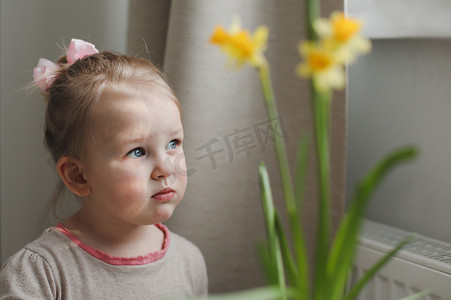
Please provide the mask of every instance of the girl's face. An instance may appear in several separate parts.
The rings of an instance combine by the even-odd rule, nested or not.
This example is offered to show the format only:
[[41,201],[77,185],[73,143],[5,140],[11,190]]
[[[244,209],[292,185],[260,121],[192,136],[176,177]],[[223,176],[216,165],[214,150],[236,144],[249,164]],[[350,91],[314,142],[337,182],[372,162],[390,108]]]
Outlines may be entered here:
[[148,225],[162,222],[168,219],[183,197],[187,183],[185,159],[182,144],[184,135],[179,110],[175,103],[166,97],[148,92],[142,92],[139,96],[121,92],[106,92],[94,110],[93,115],[94,124],[91,132],[88,136],[80,162],[83,168],[83,173],[90,188],[90,194],[84,198],[83,209],[90,209],[96,216],[129,225]]

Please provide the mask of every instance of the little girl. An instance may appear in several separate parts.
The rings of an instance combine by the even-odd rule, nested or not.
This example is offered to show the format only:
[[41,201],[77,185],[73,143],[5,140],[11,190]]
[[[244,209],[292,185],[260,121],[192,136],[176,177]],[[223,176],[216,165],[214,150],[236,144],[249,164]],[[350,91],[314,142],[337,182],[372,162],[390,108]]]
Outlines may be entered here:
[[0,299],[175,299],[179,297],[207,295],[207,278],[205,262],[198,248],[185,239],[169,231],[162,223],[169,218],[183,197],[187,181],[185,160],[182,146],[183,132],[179,102],[154,65],[143,59],[121,55],[107,51],[98,52],[94,45],[74,38],[67,49],[67,54],[59,59],[57,64],[41,58],[34,72],[34,82],[42,91],[47,102],[45,122],[45,143],[55,161],[60,180],[55,196],[61,195],[61,186],[82,199],[81,209],[62,223],[45,231],[40,237],[12,256],[1,269],[0,282]]

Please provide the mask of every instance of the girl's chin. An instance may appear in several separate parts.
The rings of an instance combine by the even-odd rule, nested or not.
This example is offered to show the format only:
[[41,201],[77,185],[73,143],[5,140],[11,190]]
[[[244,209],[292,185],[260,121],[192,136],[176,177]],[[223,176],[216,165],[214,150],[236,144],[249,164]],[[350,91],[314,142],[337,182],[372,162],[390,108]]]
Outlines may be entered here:
[[175,209],[173,206],[174,205],[164,205],[164,207],[160,206],[156,211],[154,211],[152,218],[152,224],[161,223],[167,221],[172,216]]

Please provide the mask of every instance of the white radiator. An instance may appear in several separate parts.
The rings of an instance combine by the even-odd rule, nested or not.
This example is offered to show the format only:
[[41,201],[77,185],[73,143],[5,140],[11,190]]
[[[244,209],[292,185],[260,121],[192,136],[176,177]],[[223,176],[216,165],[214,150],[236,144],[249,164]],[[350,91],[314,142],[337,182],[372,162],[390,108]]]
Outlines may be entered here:
[[[415,240],[407,246],[380,271],[359,296],[358,300],[397,300],[422,290],[429,289],[431,293],[419,299],[424,300],[451,300],[451,245],[418,235]],[[386,253],[400,242],[412,233],[371,221],[366,221],[360,239],[357,257],[354,264],[350,282],[355,282],[367,270]]]

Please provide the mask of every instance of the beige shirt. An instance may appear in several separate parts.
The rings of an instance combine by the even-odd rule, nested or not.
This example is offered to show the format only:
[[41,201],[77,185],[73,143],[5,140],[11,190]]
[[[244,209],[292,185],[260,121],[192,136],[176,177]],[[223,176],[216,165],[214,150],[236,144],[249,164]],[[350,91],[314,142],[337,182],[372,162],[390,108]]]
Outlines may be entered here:
[[56,227],[49,228],[37,239],[9,258],[2,268],[0,275],[0,299],[176,299],[187,296],[202,296],[207,294],[207,275],[205,261],[199,249],[187,240],[169,231],[162,224],[166,237],[165,245],[162,250],[147,257],[139,257],[132,259],[126,259],[126,266],[123,259],[110,257],[84,245],[68,232]]

